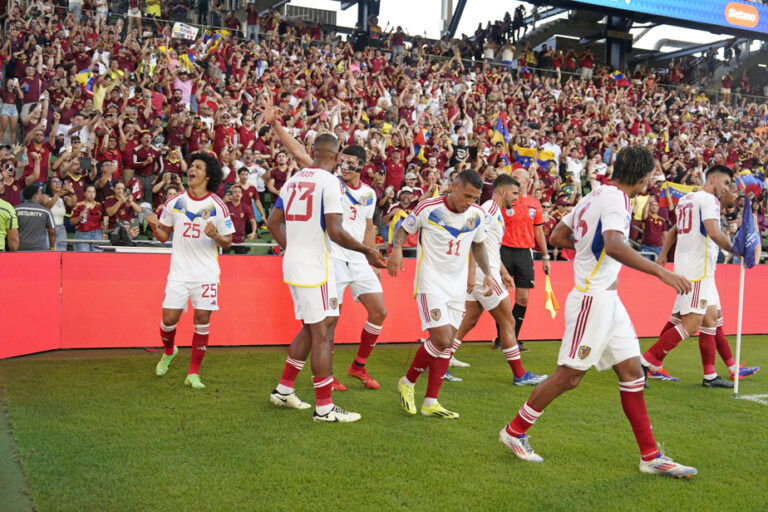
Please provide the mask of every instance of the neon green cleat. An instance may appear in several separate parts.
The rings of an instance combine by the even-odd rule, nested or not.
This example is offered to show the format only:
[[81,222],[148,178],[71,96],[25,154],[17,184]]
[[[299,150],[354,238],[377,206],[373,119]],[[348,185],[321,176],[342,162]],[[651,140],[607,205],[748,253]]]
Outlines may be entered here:
[[156,375],[160,377],[164,376],[168,372],[170,365],[172,361],[179,351],[178,347],[174,346],[174,350],[172,355],[163,354],[160,360],[156,366]]
[[401,405],[409,414],[414,415],[417,413],[416,409],[414,395],[414,385],[405,383],[405,376],[398,381],[397,387],[400,395],[400,401]]
[[188,374],[185,380],[184,384],[191,387],[194,389],[204,389],[205,385],[201,382],[199,374]]
[[459,414],[455,412],[450,411],[441,406],[438,401],[430,406],[426,406],[422,405],[421,410],[422,415],[429,416],[433,416],[438,417],[444,419],[459,419]]

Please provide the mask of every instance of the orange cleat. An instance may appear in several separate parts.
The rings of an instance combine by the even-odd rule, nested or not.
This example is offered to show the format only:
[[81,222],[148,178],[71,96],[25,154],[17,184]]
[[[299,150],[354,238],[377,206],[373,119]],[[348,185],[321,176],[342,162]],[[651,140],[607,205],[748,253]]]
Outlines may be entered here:
[[365,366],[360,367],[353,362],[348,369],[348,375],[361,381],[364,386],[370,389],[379,389],[380,385],[377,381],[370,376],[367,371]]
[[340,382],[334,377],[333,379],[332,386],[332,390],[335,391],[346,391],[347,387],[343,384]]

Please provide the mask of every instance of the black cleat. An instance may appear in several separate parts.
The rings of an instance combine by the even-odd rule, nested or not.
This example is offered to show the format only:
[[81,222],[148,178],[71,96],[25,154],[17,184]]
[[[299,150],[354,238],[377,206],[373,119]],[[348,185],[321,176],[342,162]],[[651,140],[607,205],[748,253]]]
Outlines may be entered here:
[[728,388],[732,389],[734,387],[734,383],[723,379],[718,376],[714,377],[716,378],[710,379],[703,379],[702,384],[703,387],[710,388],[716,387],[721,388]]
[[644,389],[650,389],[650,387],[648,383],[648,375],[650,368],[650,367],[645,365],[641,363],[641,367],[643,371],[644,379]]

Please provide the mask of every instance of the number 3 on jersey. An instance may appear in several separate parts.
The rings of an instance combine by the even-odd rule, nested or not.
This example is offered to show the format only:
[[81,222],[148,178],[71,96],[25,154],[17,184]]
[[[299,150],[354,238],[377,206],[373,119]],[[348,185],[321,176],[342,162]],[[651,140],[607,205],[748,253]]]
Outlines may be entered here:
[[[285,214],[286,221],[293,221],[304,222],[309,220],[312,216],[313,198],[312,194],[316,184],[311,182],[295,182],[286,185],[290,194],[287,204]],[[296,204],[294,206],[294,200],[296,200]]]

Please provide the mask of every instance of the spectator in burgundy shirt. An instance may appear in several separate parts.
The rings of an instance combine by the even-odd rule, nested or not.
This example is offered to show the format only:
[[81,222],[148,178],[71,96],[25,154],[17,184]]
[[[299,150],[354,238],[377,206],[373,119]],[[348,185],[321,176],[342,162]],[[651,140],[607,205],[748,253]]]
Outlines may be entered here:
[[[103,240],[103,234],[102,227],[104,215],[102,204],[95,201],[96,193],[95,185],[86,185],[84,200],[80,202],[74,207],[70,221],[77,231],[76,238],[80,239],[95,240]],[[92,244],[86,243],[76,243],[74,246],[75,251],[84,252],[100,252],[101,250],[97,248]]]
[[395,149],[385,163],[386,171],[385,186],[387,187],[392,186],[396,192],[400,189],[404,180],[405,168],[405,164],[402,159],[402,152]]
[[[667,224],[664,218],[658,215],[659,209],[659,205],[655,197],[651,196],[646,203],[642,213],[643,223],[643,235],[641,241],[640,251],[644,253],[654,253],[658,259],[667,229]],[[655,259],[647,255],[643,255],[651,259]]]
[[113,188],[113,194],[105,199],[104,204],[105,213],[108,218],[107,230],[110,231],[115,227],[116,223],[126,221],[130,223],[142,210],[140,206],[133,200],[133,197],[122,182],[117,182]]
[[[246,239],[251,241],[257,237],[257,226],[254,213],[250,205],[243,201],[243,191],[239,185],[235,184],[229,190],[225,203],[229,211],[235,231],[233,235],[233,243],[243,243]],[[249,247],[230,247],[235,254],[247,254]],[[246,236],[247,225],[251,228]]]
[[136,147],[133,152],[133,166],[135,173],[142,185],[144,201],[152,201],[152,184],[156,175],[163,170],[163,161],[158,151],[151,146],[152,136],[149,132],[143,132],[140,139],[140,146]]

